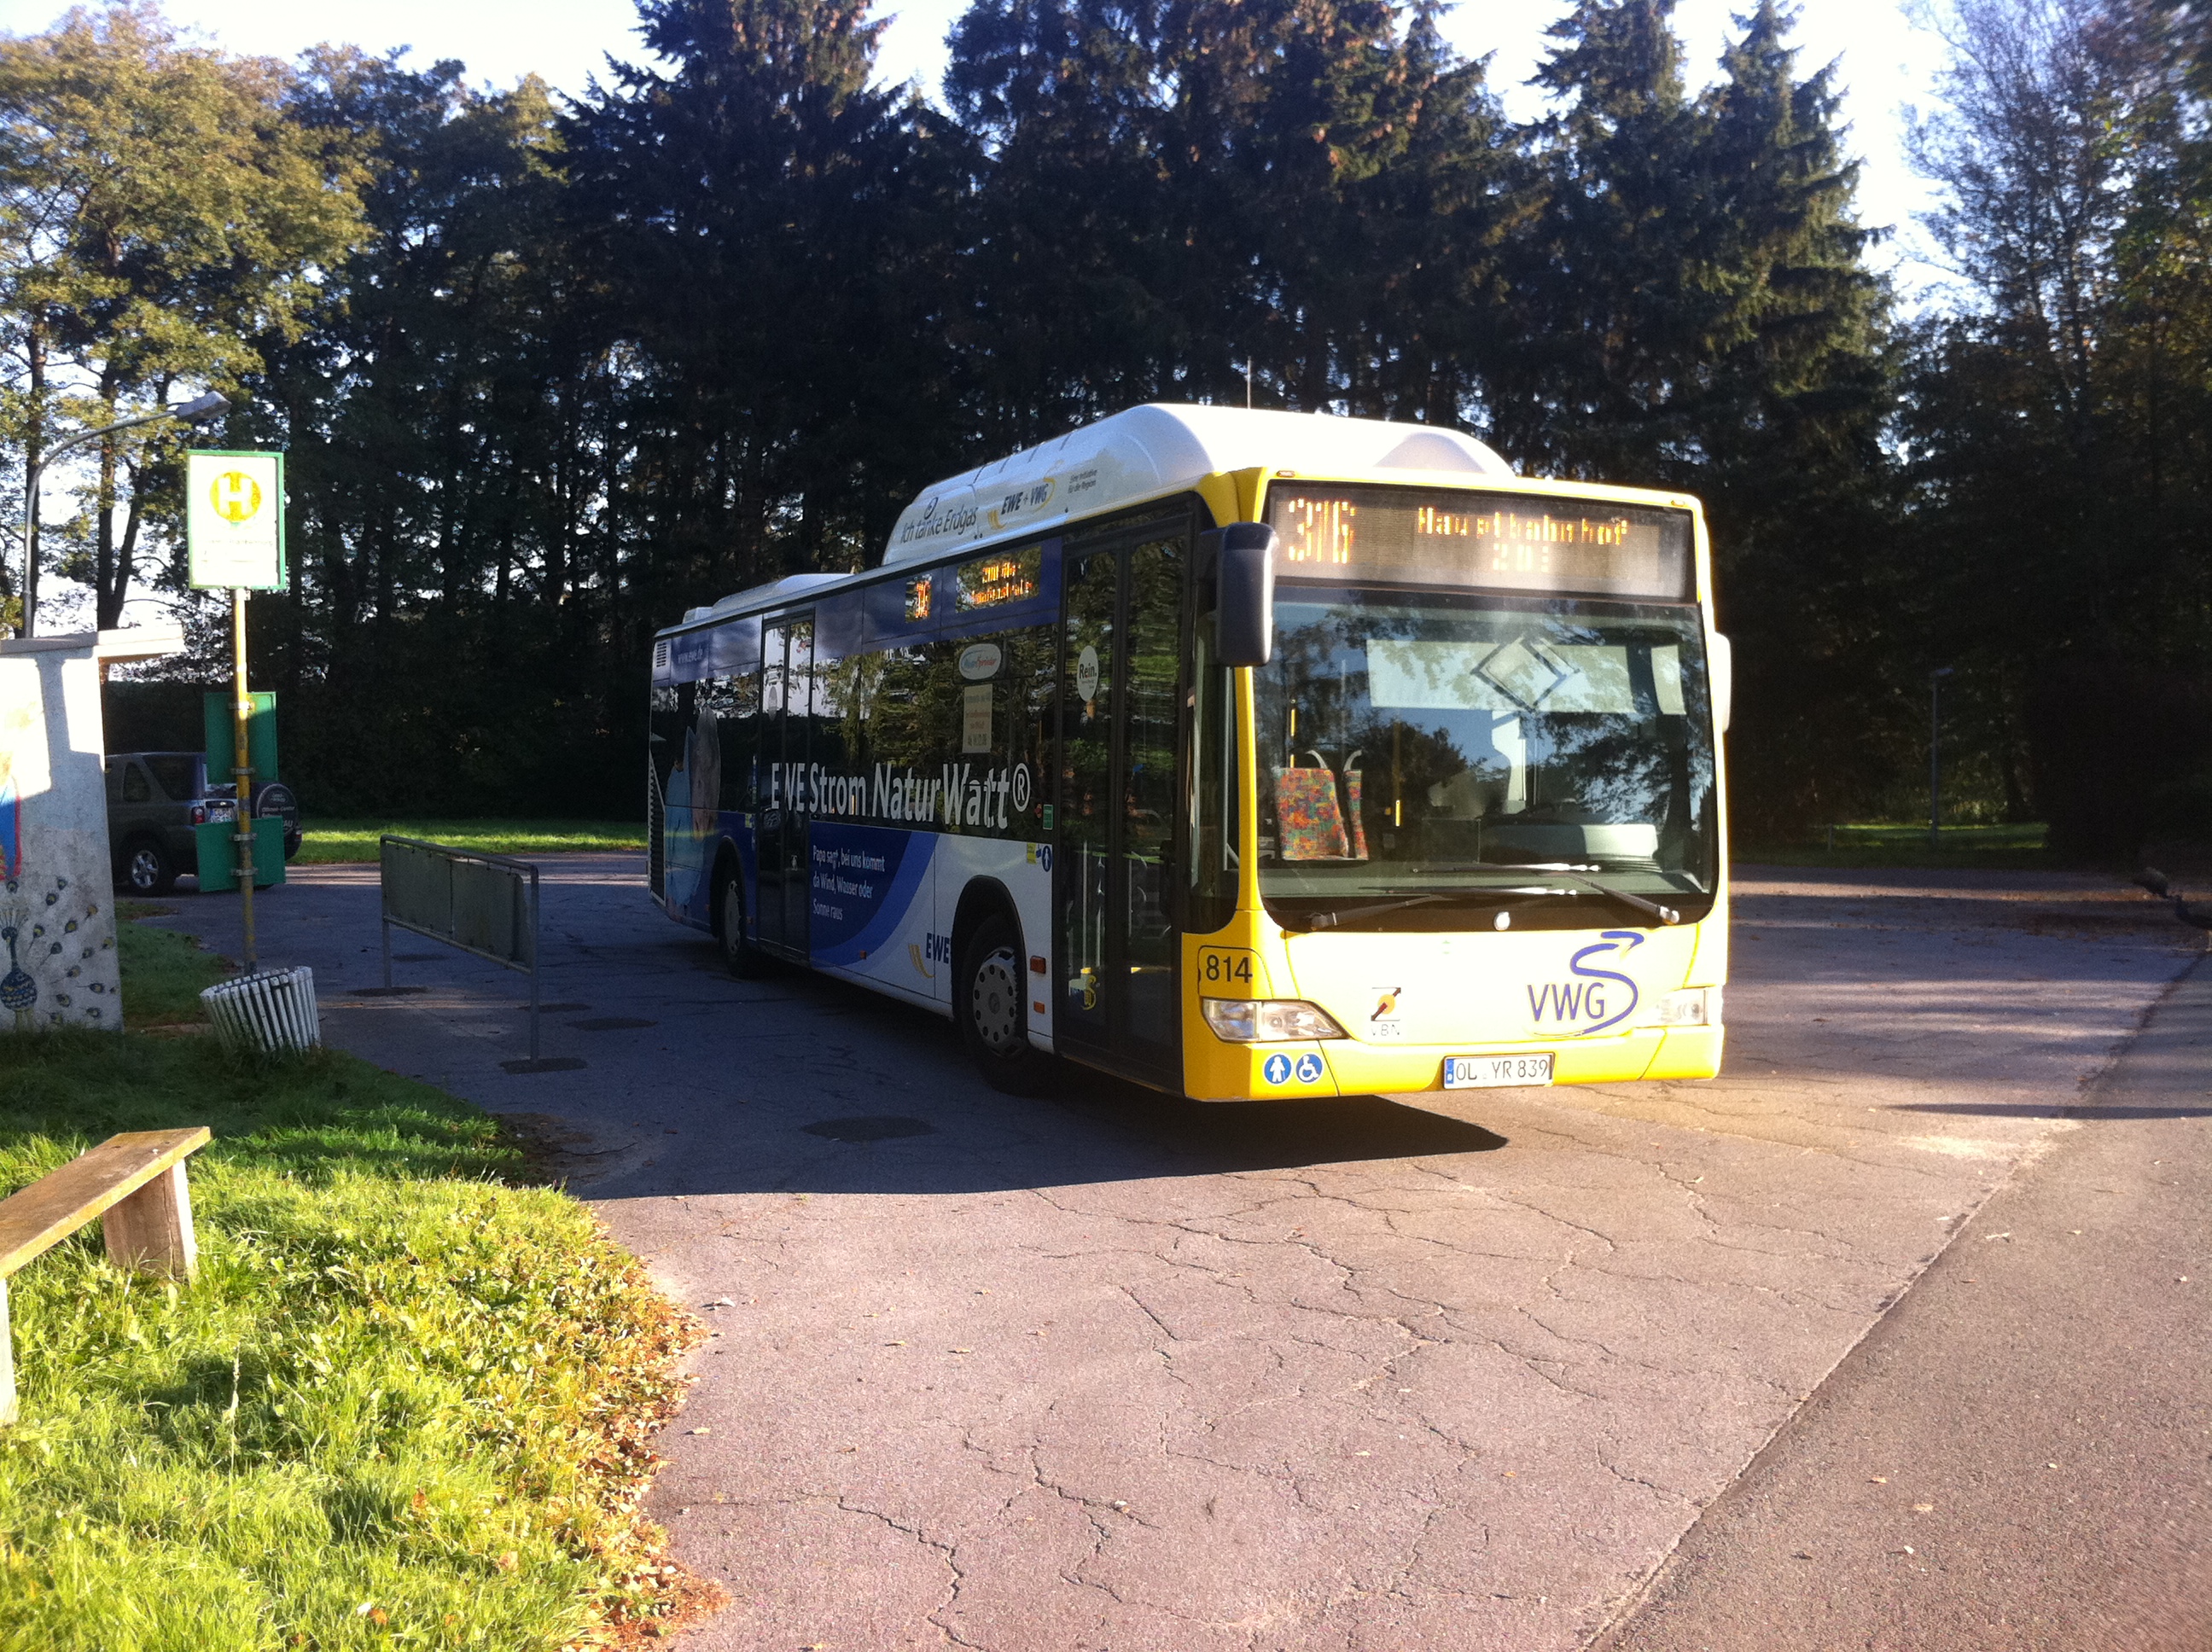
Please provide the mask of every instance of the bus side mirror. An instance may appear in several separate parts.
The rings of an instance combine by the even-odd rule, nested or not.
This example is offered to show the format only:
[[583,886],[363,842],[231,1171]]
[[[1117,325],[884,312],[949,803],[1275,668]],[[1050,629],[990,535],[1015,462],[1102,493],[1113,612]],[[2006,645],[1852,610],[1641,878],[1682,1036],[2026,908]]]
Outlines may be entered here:
[[1260,523],[1235,523],[1206,536],[1216,542],[1216,656],[1228,666],[1264,666],[1271,658],[1273,643],[1275,531]]
[[1713,635],[1710,660],[1712,711],[1717,732],[1727,733],[1731,720],[1733,682],[1732,644],[1726,635],[1716,632]]

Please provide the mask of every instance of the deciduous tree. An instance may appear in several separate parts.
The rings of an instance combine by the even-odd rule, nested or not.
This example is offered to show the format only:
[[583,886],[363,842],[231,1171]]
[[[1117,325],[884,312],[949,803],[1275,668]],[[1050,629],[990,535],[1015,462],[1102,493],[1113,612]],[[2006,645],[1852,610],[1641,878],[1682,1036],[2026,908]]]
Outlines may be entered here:
[[[258,367],[264,345],[298,337],[328,272],[361,234],[356,173],[344,155],[286,116],[289,71],[273,60],[233,58],[182,41],[150,6],[74,12],[47,33],[0,41],[0,310],[8,319],[22,446],[33,462],[67,420],[112,422],[141,404],[159,404],[179,382],[229,387]],[[145,500],[134,486],[119,535],[114,519],[119,465],[135,475],[175,436],[167,433],[99,444],[87,567],[100,626],[116,624],[137,564]]]

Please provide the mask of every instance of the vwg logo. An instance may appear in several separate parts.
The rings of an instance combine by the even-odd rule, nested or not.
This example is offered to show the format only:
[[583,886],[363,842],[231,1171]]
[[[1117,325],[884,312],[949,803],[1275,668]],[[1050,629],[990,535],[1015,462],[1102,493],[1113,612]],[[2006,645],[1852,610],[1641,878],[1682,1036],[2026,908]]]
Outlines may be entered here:
[[1576,1036],[1588,1036],[1623,1022],[1634,1011],[1639,999],[1639,990],[1631,976],[1591,965],[1589,961],[1602,957],[1617,962],[1644,940],[1644,935],[1632,931],[1603,932],[1601,940],[1577,951],[1569,962],[1574,981],[1529,985],[1526,987],[1533,1020],[1540,1024],[1547,1018],[1560,1023],[1575,1023]]

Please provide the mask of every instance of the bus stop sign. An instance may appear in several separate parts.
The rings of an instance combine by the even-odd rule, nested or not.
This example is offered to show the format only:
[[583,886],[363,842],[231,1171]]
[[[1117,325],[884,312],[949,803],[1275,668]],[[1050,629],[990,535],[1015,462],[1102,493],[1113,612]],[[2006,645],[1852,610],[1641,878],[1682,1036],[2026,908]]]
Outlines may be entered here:
[[280,590],[286,585],[283,534],[283,453],[258,452],[193,451],[186,454],[186,530],[190,585],[196,588]]

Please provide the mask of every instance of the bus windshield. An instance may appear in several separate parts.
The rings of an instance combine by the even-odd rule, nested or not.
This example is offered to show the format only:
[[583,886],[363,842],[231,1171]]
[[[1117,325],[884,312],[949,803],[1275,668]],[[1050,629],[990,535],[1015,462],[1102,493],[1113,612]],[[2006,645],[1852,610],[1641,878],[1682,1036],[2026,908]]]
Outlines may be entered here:
[[1657,921],[1608,891],[1628,893],[1694,920],[1710,909],[1717,871],[1715,767],[1703,635],[1695,604],[1285,585],[1278,589],[1274,659],[1255,672],[1261,896],[1285,927],[1427,930],[1502,927],[1569,928]]

